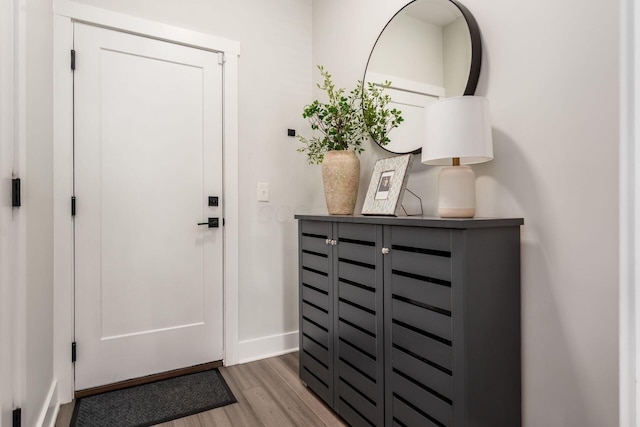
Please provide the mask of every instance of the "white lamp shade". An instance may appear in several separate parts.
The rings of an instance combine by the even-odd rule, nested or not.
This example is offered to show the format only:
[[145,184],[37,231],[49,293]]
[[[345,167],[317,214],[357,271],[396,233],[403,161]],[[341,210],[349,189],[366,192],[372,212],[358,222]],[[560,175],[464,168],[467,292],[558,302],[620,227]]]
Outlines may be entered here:
[[422,163],[432,165],[451,165],[452,158],[460,158],[460,164],[472,164],[485,162],[493,159],[493,150],[489,104],[487,98],[476,96],[460,96],[458,97],[445,98],[431,103],[426,107],[425,134],[422,151]]

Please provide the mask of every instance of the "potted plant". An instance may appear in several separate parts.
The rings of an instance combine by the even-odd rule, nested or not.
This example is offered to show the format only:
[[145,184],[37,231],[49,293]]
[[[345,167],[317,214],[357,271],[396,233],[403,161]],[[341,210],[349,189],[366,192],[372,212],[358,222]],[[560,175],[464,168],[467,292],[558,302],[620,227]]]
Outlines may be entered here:
[[388,133],[403,121],[400,110],[390,109],[386,105],[392,100],[388,94],[384,94],[384,90],[390,86],[390,81],[379,87],[370,82],[365,87],[360,80],[354,89],[347,93],[343,88],[336,89],[331,76],[322,66],[318,66],[321,75],[324,79],[323,83],[316,86],[327,93],[328,103],[315,100],[304,108],[303,117],[309,120],[312,130],[319,131],[322,135],[309,138],[299,135],[298,140],[304,145],[297,150],[307,154],[309,164],[322,164],[322,169],[325,197],[329,214],[340,214],[351,215],[354,211],[359,182],[360,163],[356,155],[364,151],[362,143],[371,136],[383,146],[389,142]]

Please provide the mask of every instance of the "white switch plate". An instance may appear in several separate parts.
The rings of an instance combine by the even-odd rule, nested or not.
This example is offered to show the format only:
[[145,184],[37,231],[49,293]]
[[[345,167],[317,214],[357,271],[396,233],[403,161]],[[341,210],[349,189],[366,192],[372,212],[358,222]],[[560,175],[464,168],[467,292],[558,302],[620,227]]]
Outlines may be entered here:
[[262,202],[268,202],[269,200],[269,184],[267,183],[258,183],[257,188],[257,201]]

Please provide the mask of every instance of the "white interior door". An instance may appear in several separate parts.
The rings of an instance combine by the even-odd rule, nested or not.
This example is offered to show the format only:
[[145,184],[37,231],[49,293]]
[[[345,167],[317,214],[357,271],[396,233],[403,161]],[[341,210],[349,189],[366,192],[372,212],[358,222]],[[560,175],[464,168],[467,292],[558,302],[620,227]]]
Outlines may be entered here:
[[[222,227],[222,68],[215,53],[82,24],[74,24],[76,67],[74,74],[74,181],[77,206],[75,220],[75,333],[77,344],[75,371],[76,390],[88,388],[221,359],[223,355],[222,230],[196,224],[218,217]],[[218,196],[219,206],[208,206],[208,199]]]

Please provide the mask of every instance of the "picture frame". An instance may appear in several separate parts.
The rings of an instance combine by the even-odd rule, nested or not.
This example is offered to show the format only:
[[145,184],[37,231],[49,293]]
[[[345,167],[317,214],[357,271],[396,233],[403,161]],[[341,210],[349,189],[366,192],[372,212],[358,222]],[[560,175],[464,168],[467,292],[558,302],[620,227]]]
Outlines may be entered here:
[[397,216],[401,207],[401,203],[406,187],[408,179],[408,173],[411,168],[413,157],[411,154],[376,160],[361,214],[366,215],[391,216]]

